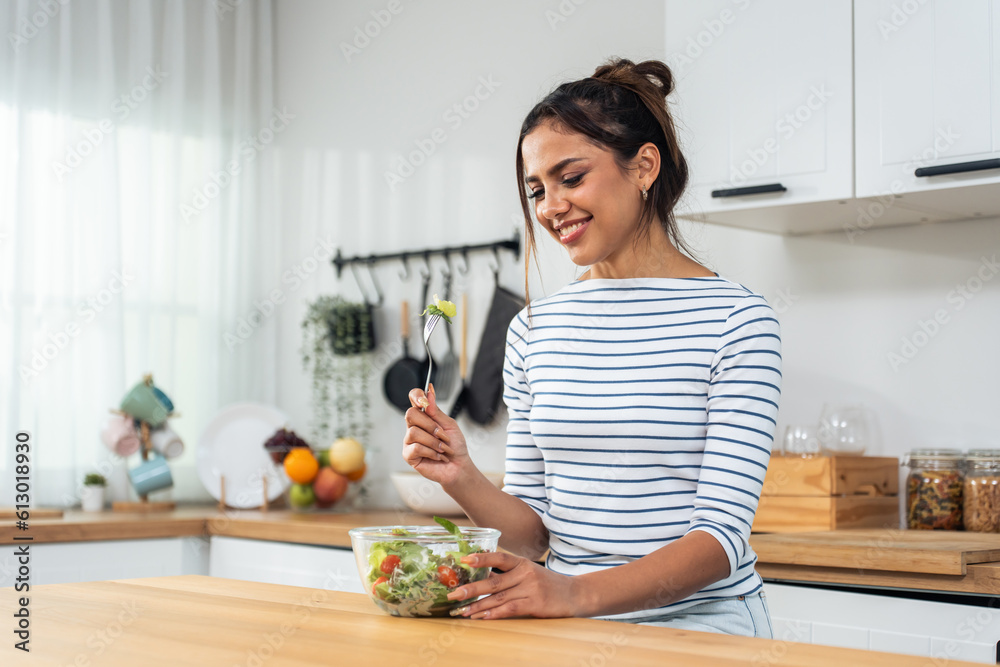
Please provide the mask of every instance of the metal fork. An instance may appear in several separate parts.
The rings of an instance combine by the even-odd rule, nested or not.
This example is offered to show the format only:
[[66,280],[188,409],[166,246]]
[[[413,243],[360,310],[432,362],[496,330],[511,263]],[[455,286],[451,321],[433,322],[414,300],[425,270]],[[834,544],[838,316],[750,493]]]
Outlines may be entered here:
[[442,317],[439,315],[435,314],[429,316],[425,324],[423,336],[423,342],[427,354],[428,364],[428,371],[424,389],[425,395],[429,387],[432,369],[433,369],[433,361],[428,342],[431,335],[434,329]]

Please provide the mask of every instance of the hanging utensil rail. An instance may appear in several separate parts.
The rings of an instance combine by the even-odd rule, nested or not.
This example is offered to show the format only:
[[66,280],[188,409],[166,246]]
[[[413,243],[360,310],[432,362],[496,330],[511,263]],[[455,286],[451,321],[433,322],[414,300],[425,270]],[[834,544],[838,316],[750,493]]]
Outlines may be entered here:
[[512,239],[479,244],[446,247],[381,254],[373,254],[365,256],[343,257],[339,249],[331,262],[336,268],[338,278],[340,277],[343,269],[346,265],[363,264],[371,265],[376,263],[399,260],[405,263],[412,258],[419,258],[428,259],[432,256],[447,256],[460,254],[464,257],[473,252],[490,251],[496,253],[500,250],[508,250],[514,253],[516,258],[520,256],[521,244],[520,234],[516,232]]

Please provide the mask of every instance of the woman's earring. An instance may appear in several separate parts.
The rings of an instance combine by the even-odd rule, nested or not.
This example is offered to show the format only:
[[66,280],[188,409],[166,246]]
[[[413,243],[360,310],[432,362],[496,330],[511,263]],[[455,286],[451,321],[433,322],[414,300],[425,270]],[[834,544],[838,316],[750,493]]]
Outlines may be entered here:
[[648,192],[646,187],[644,186],[641,191],[642,197],[644,202],[647,201],[648,197]]

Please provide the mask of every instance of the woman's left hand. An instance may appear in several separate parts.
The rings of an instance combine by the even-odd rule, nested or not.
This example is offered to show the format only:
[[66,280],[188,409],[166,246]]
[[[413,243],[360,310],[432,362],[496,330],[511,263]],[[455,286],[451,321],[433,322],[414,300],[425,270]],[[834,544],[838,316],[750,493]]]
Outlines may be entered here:
[[462,615],[474,619],[495,619],[522,616],[554,618],[576,616],[578,611],[577,592],[574,577],[555,573],[527,559],[503,552],[476,553],[463,557],[462,562],[474,567],[492,567],[495,571],[486,579],[464,585],[447,595],[452,600],[474,599],[483,595],[489,596],[465,606]]

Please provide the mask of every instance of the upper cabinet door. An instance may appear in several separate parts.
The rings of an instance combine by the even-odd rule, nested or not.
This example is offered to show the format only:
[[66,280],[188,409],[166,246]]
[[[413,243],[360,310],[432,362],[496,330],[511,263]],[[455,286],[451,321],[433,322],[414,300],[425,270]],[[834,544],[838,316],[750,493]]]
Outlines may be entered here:
[[[1000,182],[1000,0],[856,0],[854,10],[856,103],[856,186],[858,197],[919,192],[959,188],[953,193],[942,192],[930,197],[903,197],[903,201],[923,201],[958,210],[963,203],[962,186]],[[975,202],[970,212],[989,202]],[[916,176],[917,169],[930,171],[928,175]]]
[[[680,207],[679,215],[711,218],[711,213],[851,198],[853,194],[852,75],[852,8],[850,0],[666,0],[666,54],[678,85],[670,100],[691,172],[689,190]],[[733,194],[736,188],[771,189],[763,194]]]

